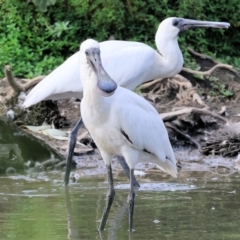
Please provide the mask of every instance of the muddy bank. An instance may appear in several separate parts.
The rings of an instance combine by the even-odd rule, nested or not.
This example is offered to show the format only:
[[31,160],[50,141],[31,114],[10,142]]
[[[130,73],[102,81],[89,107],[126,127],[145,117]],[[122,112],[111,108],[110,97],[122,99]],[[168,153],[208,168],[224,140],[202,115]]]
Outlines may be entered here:
[[[47,171],[57,170],[64,173],[65,168],[64,151],[56,151],[50,147],[52,145],[53,141],[49,139],[47,143],[38,133],[38,138],[43,140],[37,140],[31,135],[24,132],[13,126],[14,131],[9,131],[6,137],[6,129],[1,140],[1,166],[0,171],[3,173],[18,173],[19,171],[23,171],[29,174],[32,173],[39,173]],[[177,159],[180,164],[181,168],[179,168],[179,176],[186,178],[191,178],[193,172],[198,172],[206,175],[206,177],[220,177],[228,176],[240,170],[240,160],[235,157],[223,157],[212,154],[208,156],[204,156],[198,149],[194,149],[194,147],[182,147],[180,148],[175,146],[174,151]],[[89,139],[89,143],[85,142],[91,150],[84,152],[80,151],[84,148],[81,146],[76,148],[74,160],[73,170],[70,177],[72,182],[79,181],[81,177],[94,176],[99,176],[105,178],[106,174],[106,168],[104,162],[101,157],[98,150]],[[153,179],[159,175],[168,178],[168,174],[162,172],[151,163],[146,164],[138,163],[135,173],[139,179],[146,181],[149,178]],[[116,159],[112,161],[114,174],[127,180],[124,173],[121,168]],[[21,134],[21,138],[18,142],[14,141],[14,144],[9,144],[13,137],[9,138],[11,136],[15,136]],[[4,132],[8,123],[1,121],[1,132]],[[61,141],[54,140],[56,145],[63,146],[63,142]],[[49,158],[49,153],[44,149],[49,149],[52,156]],[[41,146],[34,146],[35,142]],[[45,157],[43,151],[47,152]],[[61,156],[57,153],[62,152]],[[89,138],[85,137],[85,141]],[[41,154],[41,158],[37,157]],[[65,144],[67,148],[67,142]]]
[[[178,169],[180,178],[191,178],[196,175],[196,171],[199,175],[203,176],[203,174],[206,178],[211,178],[228,177],[234,173],[239,172],[240,168],[240,159],[232,158],[224,158],[220,156],[204,156],[200,154],[198,150],[182,149],[174,149],[175,154],[177,159],[181,162],[181,168]],[[99,154],[93,154],[88,156],[75,156],[74,159],[77,163],[76,169],[72,171],[70,177],[73,182],[78,181],[83,177],[92,176],[97,176],[105,178],[106,174],[106,168],[104,163]],[[136,167],[135,174],[139,180],[146,182],[148,178],[152,180],[159,177],[168,179],[169,175],[161,171],[155,167],[155,165],[150,163],[146,164],[139,163]],[[113,159],[113,170],[115,177],[121,177],[127,181],[127,179],[116,159]]]

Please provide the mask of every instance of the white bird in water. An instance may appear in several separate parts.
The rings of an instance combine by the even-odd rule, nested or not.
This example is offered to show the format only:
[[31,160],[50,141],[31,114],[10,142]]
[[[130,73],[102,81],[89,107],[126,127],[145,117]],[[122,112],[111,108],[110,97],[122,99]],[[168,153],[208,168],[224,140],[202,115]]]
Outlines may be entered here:
[[83,122],[96,144],[102,156],[107,168],[108,182],[108,189],[106,205],[104,209],[100,225],[99,230],[104,230],[107,219],[115,193],[113,183],[113,179],[111,165],[111,160],[116,154],[124,157],[130,169],[130,191],[128,196],[129,210],[129,230],[132,231],[133,223],[133,214],[135,194],[133,185],[134,169],[138,162],[151,162],[174,177],[177,177],[177,172],[176,161],[173,150],[171,146],[166,128],[158,113],[153,106],[144,99],[131,91],[117,85],[103,68],[100,56],[100,45],[94,40],[89,39],[82,43],[80,49],[80,63],[81,71],[80,75],[83,87],[83,98],[81,104],[81,114]]
[[[178,44],[178,34],[192,28],[202,27],[223,28],[227,28],[231,25],[229,23],[219,22],[201,21],[172,17],[161,22],[156,33],[155,40],[159,53],[154,49],[143,43],[127,41],[106,41],[100,43],[102,55],[101,56],[103,65],[106,70],[118,85],[129,89],[133,89],[142,83],[158,78],[171,77],[180,72],[183,65],[183,57]],[[79,51],[68,59],[45,78],[35,87],[28,94],[23,105],[25,107],[29,107],[43,100],[51,99],[54,100],[73,97],[82,98],[83,89],[79,66]],[[68,184],[72,158],[78,132],[82,124],[81,118],[72,131],[67,161],[67,165],[65,179],[65,184]],[[119,162],[122,166],[125,172],[128,173],[127,166],[123,159],[118,158]]]

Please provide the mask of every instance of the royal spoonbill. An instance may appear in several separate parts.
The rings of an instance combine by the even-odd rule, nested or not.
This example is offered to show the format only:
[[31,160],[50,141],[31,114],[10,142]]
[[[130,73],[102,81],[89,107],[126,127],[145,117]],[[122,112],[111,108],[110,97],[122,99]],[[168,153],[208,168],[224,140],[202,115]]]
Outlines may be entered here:
[[[160,78],[171,77],[180,72],[184,62],[182,54],[178,44],[178,34],[192,28],[206,27],[217,28],[228,28],[231,24],[223,22],[200,21],[174,17],[170,17],[161,22],[156,33],[155,41],[158,51],[143,43],[128,41],[116,41],[118,40],[101,42],[100,44],[102,55],[102,62],[105,69],[116,82],[120,86],[130,89],[134,89],[139,85],[152,79]],[[69,98],[71,97],[82,98],[83,87],[81,81],[79,66],[79,51],[69,58],[52,72],[30,91],[25,100],[23,107],[29,107],[43,100],[51,99],[53,100]]]
[[128,196],[129,210],[129,230],[132,231],[133,225],[133,215],[135,196],[135,191],[133,185],[134,168],[138,162],[151,162],[174,177],[177,177],[177,172],[176,161],[173,150],[170,143],[167,131],[164,124],[155,108],[143,98],[125,88],[118,86],[112,79],[104,69],[100,57],[100,45],[94,40],[90,39],[83,42],[80,47],[79,58],[79,65],[81,69],[80,75],[83,88],[83,98],[81,104],[81,114],[83,122],[96,144],[102,156],[107,168],[108,184],[108,188],[106,205],[104,209],[100,225],[99,230],[103,230],[115,195],[111,165],[112,158],[116,155],[123,156],[130,169],[130,191]]
[[[220,22],[200,21],[174,17],[170,17],[161,22],[156,33],[155,40],[159,53],[154,49],[143,43],[127,41],[106,41],[100,43],[102,62],[105,69],[116,82],[121,86],[129,89],[133,89],[142,83],[157,78],[171,77],[181,71],[183,64],[183,57],[178,44],[178,34],[189,29],[201,27],[223,28],[227,28],[231,25],[228,23]],[[51,99],[54,100],[73,97],[82,98],[83,87],[82,86],[79,65],[79,51],[68,59],[45,78],[35,87],[29,92],[23,105],[25,107],[29,107],[43,100]],[[65,180],[65,184],[68,184],[72,158],[78,132],[82,124],[81,118],[72,131],[67,161]],[[119,162],[122,166],[125,172],[128,173],[127,165],[122,158],[118,158]]]

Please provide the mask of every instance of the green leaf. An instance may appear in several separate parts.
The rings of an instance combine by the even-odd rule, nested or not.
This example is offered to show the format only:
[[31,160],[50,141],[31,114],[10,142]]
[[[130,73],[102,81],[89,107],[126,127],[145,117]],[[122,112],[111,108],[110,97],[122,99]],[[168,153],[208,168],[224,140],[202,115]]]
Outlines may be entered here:
[[56,0],[32,0],[32,1],[40,10],[41,11],[43,12],[47,11],[47,7],[51,5],[54,5],[56,2]]

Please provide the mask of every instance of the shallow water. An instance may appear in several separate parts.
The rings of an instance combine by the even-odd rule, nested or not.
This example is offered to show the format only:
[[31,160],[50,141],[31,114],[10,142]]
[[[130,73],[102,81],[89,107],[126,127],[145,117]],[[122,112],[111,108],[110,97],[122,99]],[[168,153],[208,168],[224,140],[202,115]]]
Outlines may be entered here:
[[[175,180],[165,174],[153,173],[138,177],[141,187],[136,194],[134,221],[134,231],[129,237],[128,226],[128,211],[126,202],[129,190],[129,186],[125,177],[114,174],[114,179],[116,194],[105,230],[102,234],[101,238],[97,230],[105,202],[105,196],[107,189],[107,184],[103,175],[95,176],[81,177],[78,183],[71,184],[67,189],[63,185],[63,172],[59,171],[39,172],[28,172],[23,163],[29,161],[42,161],[50,157],[50,151],[41,151],[43,147],[33,142],[26,142],[23,135],[15,132],[6,134],[6,127],[0,135],[0,144],[7,146],[14,144],[18,147],[0,152],[1,169],[0,174],[0,240],[10,239],[31,240],[38,240],[47,239],[52,240],[69,239],[133,239],[137,240],[156,239],[240,239],[240,178],[238,173],[228,174],[219,174],[207,171],[180,171],[178,179]],[[16,173],[6,172],[9,161],[13,161],[10,166],[16,161],[19,165],[15,163]]]
[[0,118],[0,174],[18,172],[34,167],[36,162],[42,162],[54,157],[58,158],[57,154],[51,149],[46,147],[46,145],[17,127],[11,122]]
[[[48,173],[36,173],[30,176],[22,175],[9,176],[1,175],[0,196],[0,239],[52,239],[100,239],[97,229],[105,201],[105,195],[107,188],[107,184],[103,178],[82,178],[79,183],[72,184],[66,189],[62,184],[63,174],[58,172],[50,172]],[[134,231],[131,239],[240,239],[240,195],[240,179],[238,174],[233,175],[229,178],[218,178],[214,177],[207,179],[198,173],[193,173],[192,178],[179,181],[158,177],[159,182],[149,183],[149,179],[140,180],[141,187],[136,196],[134,223]],[[128,185],[125,179],[115,178],[116,194],[105,230],[102,234],[102,239],[128,239],[128,211],[126,201],[128,193]]]

